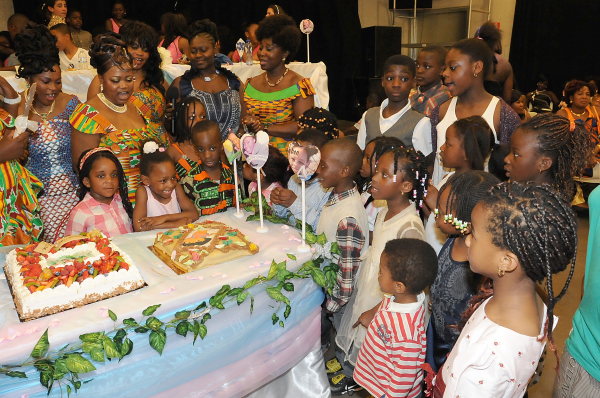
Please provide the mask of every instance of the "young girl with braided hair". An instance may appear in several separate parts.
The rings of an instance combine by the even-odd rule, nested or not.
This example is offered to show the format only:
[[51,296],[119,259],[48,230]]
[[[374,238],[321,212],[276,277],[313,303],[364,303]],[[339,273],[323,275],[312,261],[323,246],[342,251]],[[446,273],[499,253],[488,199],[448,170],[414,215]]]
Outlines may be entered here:
[[535,116],[521,125],[510,138],[510,152],[505,159],[505,169],[510,181],[523,183],[531,181],[537,184],[548,184],[561,193],[570,201],[577,190],[572,176],[581,174],[584,168],[588,166],[593,156],[594,143],[590,141],[588,133],[580,124],[550,113],[546,113]]
[[367,144],[363,153],[363,165],[359,171],[360,177],[357,182],[358,188],[361,194],[361,198],[366,209],[369,222],[369,230],[370,232],[369,243],[372,243],[374,225],[377,215],[381,209],[387,206],[386,200],[374,200],[370,192],[372,175],[374,175],[377,162],[383,154],[404,145],[398,138],[392,137],[380,136],[372,140]]
[[345,377],[351,377],[361,347],[365,338],[369,324],[377,312],[384,297],[379,287],[378,279],[379,263],[386,242],[398,238],[409,238],[425,240],[423,224],[419,214],[428,185],[429,177],[427,171],[425,156],[419,151],[401,146],[383,154],[377,162],[375,175],[373,175],[371,189],[374,200],[387,200],[387,208],[383,208],[377,216],[373,236],[373,242],[366,260],[361,267],[356,283],[356,288],[347,305],[336,338],[336,342],[339,349],[336,353],[339,362],[343,364]]
[[468,307],[469,300],[479,291],[481,277],[473,272],[469,267],[466,239],[469,231],[468,226],[471,221],[471,211],[488,190],[500,181],[494,176],[484,171],[468,171],[461,174],[453,175],[441,189],[438,195],[436,208],[434,212],[436,225],[448,237],[438,256],[438,274],[430,290],[431,296],[431,307],[432,313],[427,331],[427,349],[426,360],[436,372],[442,366],[448,354],[452,349],[460,333],[456,328],[461,318],[462,314]]
[[319,107],[311,107],[304,112],[298,119],[298,126],[300,130],[307,129],[316,129],[321,131],[327,135],[331,139],[344,137],[344,135],[338,128],[338,122],[335,115],[327,110]]
[[[553,311],[556,304],[565,293],[573,275],[577,246],[577,219],[565,197],[547,185],[512,183],[501,183],[488,192],[473,209],[469,235],[466,243],[469,248],[468,257],[471,269],[491,279],[494,287],[493,294],[489,291],[475,297],[465,316],[469,318],[445,364],[435,379],[434,396],[497,396],[500,391],[502,397],[522,397],[547,341],[552,351],[556,351],[552,333],[556,321]],[[570,270],[565,286],[556,294],[552,275],[565,270],[570,263]],[[548,306],[535,294],[535,284],[545,279],[549,294]]]

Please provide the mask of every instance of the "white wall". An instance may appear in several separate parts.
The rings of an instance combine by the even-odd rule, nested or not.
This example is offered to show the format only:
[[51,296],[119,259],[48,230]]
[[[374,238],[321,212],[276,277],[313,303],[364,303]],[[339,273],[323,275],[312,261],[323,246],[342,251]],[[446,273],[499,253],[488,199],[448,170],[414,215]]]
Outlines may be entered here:
[[[448,8],[456,8],[442,14],[436,14],[418,13],[417,22],[417,35],[416,42],[429,43],[433,42],[444,43],[451,43],[466,37],[467,19],[467,14],[464,7],[468,6],[469,0],[433,0],[433,9]],[[392,26],[392,14],[388,8],[388,0],[359,0],[358,9],[362,27],[377,26]],[[508,58],[510,46],[516,0],[492,0],[490,20],[494,22],[500,22],[500,27],[503,33],[503,55]],[[396,26],[402,26],[402,43],[408,43],[410,38],[409,19],[396,18]],[[487,15],[478,13],[472,13],[471,26],[469,37],[473,36],[478,26],[487,20]],[[473,8],[481,9],[487,6],[487,0],[473,0]]]

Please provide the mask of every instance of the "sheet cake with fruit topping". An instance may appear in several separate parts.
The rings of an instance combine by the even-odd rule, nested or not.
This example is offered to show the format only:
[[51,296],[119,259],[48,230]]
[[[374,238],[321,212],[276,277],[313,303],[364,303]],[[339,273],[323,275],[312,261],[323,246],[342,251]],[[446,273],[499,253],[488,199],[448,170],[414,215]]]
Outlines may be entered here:
[[259,250],[258,246],[250,241],[245,235],[238,230],[230,227],[223,223],[208,220],[200,223],[190,224],[158,234],[153,245],[150,249],[164,262],[178,274],[182,274],[209,267],[213,265],[224,263],[243,257],[256,254]]
[[127,255],[123,253],[97,230],[85,234],[63,238],[54,245],[44,242],[31,244],[25,247],[13,250],[8,254],[5,268],[5,273],[13,294],[15,304],[21,320],[30,320],[126,293],[132,290],[142,287],[145,283],[138,269]]

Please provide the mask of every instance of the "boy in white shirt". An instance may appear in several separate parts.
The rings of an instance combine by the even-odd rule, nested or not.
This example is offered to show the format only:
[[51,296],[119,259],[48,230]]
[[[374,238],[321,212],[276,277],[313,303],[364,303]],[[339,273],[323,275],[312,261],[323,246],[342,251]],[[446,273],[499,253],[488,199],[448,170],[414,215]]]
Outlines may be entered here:
[[65,23],[55,25],[49,30],[57,39],[56,45],[59,50],[60,65],[61,71],[74,70],[82,68],[79,64],[79,60],[80,56],[85,56],[86,61],[85,65],[85,69],[89,69],[90,59],[88,51],[77,47],[72,41],[70,28]]

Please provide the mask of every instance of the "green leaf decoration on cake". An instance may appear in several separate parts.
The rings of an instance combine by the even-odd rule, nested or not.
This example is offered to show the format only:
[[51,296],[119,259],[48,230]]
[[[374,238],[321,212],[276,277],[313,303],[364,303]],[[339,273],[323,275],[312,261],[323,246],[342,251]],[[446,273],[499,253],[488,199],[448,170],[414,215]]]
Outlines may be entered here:
[[148,316],[153,315],[156,310],[162,305],[160,304],[156,305],[154,305],[149,307],[145,309],[142,313],[144,316]]
[[87,373],[97,369],[90,361],[83,357],[79,354],[74,353],[67,356],[66,361],[66,365],[69,371],[76,373]]
[[40,338],[34,347],[30,355],[33,358],[40,358],[44,356],[47,352],[49,348],[48,333],[48,329],[46,329],[46,330]]
[[150,332],[149,339],[150,346],[154,349],[161,355],[162,355],[163,350],[166,343],[167,337],[165,331],[161,329],[159,329],[155,331]]

